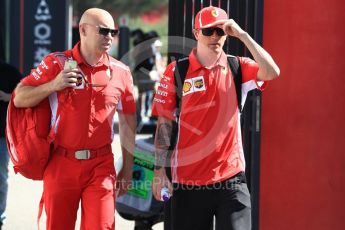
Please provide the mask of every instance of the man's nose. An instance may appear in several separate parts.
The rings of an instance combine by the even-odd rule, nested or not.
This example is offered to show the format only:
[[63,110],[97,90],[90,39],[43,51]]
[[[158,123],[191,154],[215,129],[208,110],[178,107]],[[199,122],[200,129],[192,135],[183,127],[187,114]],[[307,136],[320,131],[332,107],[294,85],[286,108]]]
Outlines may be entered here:
[[105,37],[110,38],[112,38],[111,32],[109,31]]
[[110,31],[109,34],[108,32],[106,36],[104,36],[104,37],[109,40],[113,40],[111,39],[115,38],[111,35]]
[[211,33],[211,37],[219,37],[219,35],[218,35],[216,30],[213,30],[212,35]]

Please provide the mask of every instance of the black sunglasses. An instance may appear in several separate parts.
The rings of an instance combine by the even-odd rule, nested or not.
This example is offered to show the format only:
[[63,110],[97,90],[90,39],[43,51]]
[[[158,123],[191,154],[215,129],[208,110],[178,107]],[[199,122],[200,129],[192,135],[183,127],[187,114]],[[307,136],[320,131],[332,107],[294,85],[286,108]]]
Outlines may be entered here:
[[99,29],[98,33],[104,36],[106,36],[110,33],[112,37],[115,37],[117,34],[118,36],[119,30],[115,29],[106,28],[98,26],[97,26]]
[[224,33],[223,29],[216,27],[212,27],[208,28],[205,28],[201,29],[203,35],[206,36],[212,36],[216,30],[216,34],[219,36],[223,36],[225,35],[225,31]]

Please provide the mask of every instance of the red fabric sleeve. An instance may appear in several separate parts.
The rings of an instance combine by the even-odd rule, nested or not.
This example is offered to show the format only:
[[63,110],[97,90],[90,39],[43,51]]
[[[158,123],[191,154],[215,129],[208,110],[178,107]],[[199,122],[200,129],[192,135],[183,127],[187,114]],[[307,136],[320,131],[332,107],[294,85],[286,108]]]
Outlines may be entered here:
[[[252,90],[252,89],[256,88],[260,90],[264,90],[266,88],[267,84],[267,82],[259,81],[257,81],[257,73],[259,69],[259,67],[257,63],[253,60],[247,57],[239,57],[240,62],[241,66],[242,76],[242,86],[247,85],[245,86],[252,85],[254,86],[245,87],[249,89],[246,89],[246,91]],[[254,84],[249,84],[252,83]]]
[[137,112],[136,111],[136,106],[133,87],[133,79],[131,74],[130,71],[125,71],[125,72],[122,79],[124,84],[124,92],[121,96],[121,100],[120,104],[122,104],[117,107],[117,111],[120,112],[128,114]]
[[174,115],[176,107],[176,93],[175,86],[174,73],[176,62],[171,62],[167,67],[162,78],[160,79],[160,83],[154,98],[153,103],[152,114],[155,116],[162,116],[169,119],[173,120],[175,119]]
[[249,58],[245,57],[239,57],[240,62],[241,66],[242,74],[242,83],[244,83],[251,80],[256,80],[259,67],[257,63],[253,60]]
[[48,82],[54,79],[58,74],[61,70],[61,69],[58,63],[55,59],[55,57],[51,54],[47,56],[46,56],[37,67],[36,69],[32,69],[30,74],[26,76],[26,77],[22,79],[21,83],[25,85],[37,86]]

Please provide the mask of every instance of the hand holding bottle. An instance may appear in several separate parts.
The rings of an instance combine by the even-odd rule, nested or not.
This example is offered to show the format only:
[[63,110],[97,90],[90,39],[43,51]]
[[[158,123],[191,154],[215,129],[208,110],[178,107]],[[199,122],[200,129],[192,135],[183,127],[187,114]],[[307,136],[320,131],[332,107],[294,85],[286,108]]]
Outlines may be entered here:
[[161,201],[168,201],[172,195],[173,191],[171,182],[170,182],[165,173],[165,169],[163,168],[159,169],[154,171],[154,176],[152,184],[152,192],[156,200]]
[[171,195],[168,188],[167,187],[163,187],[161,190],[161,201],[168,202],[171,196]]

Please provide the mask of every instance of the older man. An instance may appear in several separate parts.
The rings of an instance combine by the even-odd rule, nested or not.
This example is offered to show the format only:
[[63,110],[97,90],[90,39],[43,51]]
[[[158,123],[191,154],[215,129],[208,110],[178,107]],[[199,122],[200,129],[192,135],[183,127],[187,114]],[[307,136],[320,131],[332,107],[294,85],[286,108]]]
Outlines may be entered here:
[[[114,229],[114,201],[115,197],[114,186],[117,178],[118,192],[119,196],[124,193],[131,179],[132,165],[133,159],[131,154],[134,148],[135,114],[135,104],[132,87],[132,77],[128,67],[108,55],[114,38],[119,33],[112,17],[107,11],[96,8],[92,8],[85,11],[81,18],[79,26],[81,40],[73,49],[58,53],[53,53],[44,58],[40,65],[17,86],[15,93],[14,104],[18,107],[30,107],[35,106],[49,96],[51,104],[59,116],[54,118],[57,122],[56,137],[54,143],[54,149],[44,174],[44,201],[47,218],[47,229],[62,230],[70,230],[74,229],[79,202],[81,201],[81,229]],[[123,166],[116,178],[111,144],[113,136],[113,117],[117,109],[119,113],[120,136],[123,158]],[[58,58],[62,56],[67,57],[67,68],[61,68]]]

